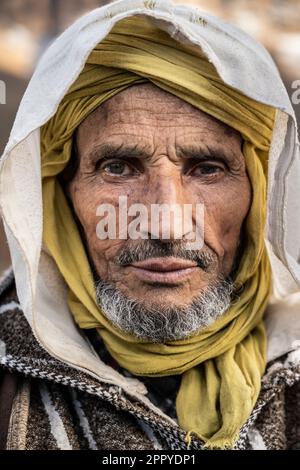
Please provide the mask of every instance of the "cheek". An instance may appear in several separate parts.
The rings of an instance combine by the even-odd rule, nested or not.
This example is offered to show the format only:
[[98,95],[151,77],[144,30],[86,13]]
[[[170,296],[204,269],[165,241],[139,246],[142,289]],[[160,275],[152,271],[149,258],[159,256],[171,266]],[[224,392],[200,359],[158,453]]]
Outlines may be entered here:
[[221,199],[219,207],[219,213],[220,221],[222,222],[221,227],[224,235],[231,232],[239,234],[241,228],[249,209],[250,205],[251,196],[250,189],[246,181],[245,184],[240,185],[236,188],[232,188],[232,189],[226,198],[224,195]]
[[100,275],[105,278],[112,265],[110,265],[113,261],[117,254],[127,241],[122,239],[112,238],[100,239],[97,233],[97,227],[100,221],[107,218],[107,212],[102,216],[97,214],[97,210],[101,204],[109,204],[115,208],[116,233],[118,236],[119,226],[119,196],[127,196],[128,206],[132,203],[130,202],[139,200],[139,195],[137,194],[138,188],[120,186],[114,187],[101,183],[97,184],[79,183],[74,184],[71,191],[73,206],[76,214],[83,229],[85,238],[86,247],[95,266]]
[[236,182],[217,188],[207,188],[205,192],[204,202],[205,210],[205,219],[204,234],[208,243],[212,243],[219,253],[224,253],[224,256],[231,256],[235,250],[239,240],[241,228],[249,210],[251,202],[251,188],[248,178],[244,177],[242,181]]
[[84,230],[86,237],[90,238],[95,231],[96,212],[97,204],[95,194],[86,187],[80,183],[74,185],[71,191],[73,207],[76,214]]

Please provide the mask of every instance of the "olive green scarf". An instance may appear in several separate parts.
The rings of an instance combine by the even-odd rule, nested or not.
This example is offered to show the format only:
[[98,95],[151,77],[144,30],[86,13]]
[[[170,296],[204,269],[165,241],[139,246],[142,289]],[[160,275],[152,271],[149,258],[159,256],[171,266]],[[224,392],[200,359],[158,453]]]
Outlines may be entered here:
[[[182,379],[176,402],[176,407],[179,424],[186,432],[189,441],[193,432],[204,440],[208,448],[229,448],[234,445],[241,427],[250,415],[259,394],[261,379],[266,363],[266,336],[263,319],[271,284],[271,273],[264,242],[264,227],[266,215],[266,186],[267,160],[275,113],[272,108],[254,101],[224,84],[217,74],[212,64],[196,48],[178,43],[166,33],[156,28],[146,19],[136,16],[119,22],[104,40],[98,44],[89,56],[81,73],[61,102],[56,113],[41,130],[44,219],[43,238],[69,289],[68,303],[75,320],[80,328],[97,328],[108,350],[121,366],[137,375],[164,376],[181,373]],[[79,233],[63,191],[56,177],[64,168],[70,158],[73,133],[80,123],[103,102],[129,86],[149,81],[181,98],[239,131],[244,138],[243,151],[253,192],[252,203],[246,222],[246,242],[235,281],[242,288],[238,298],[233,301],[229,310],[212,325],[189,339],[161,344],[153,344],[121,332],[112,325],[97,306],[92,274]]]

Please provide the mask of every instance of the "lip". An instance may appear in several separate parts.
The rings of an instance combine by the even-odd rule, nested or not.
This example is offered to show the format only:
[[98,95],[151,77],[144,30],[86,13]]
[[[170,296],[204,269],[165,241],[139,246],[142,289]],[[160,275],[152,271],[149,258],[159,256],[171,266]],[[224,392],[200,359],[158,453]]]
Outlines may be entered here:
[[172,257],[166,258],[154,258],[139,262],[134,263],[129,266],[131,268],[135,271],[136,276],[140,279],[144,281],[156,282],[169,284],[181,282],[189,278],[193,274],[195,273],[198,268],[197,264],[191,261]]

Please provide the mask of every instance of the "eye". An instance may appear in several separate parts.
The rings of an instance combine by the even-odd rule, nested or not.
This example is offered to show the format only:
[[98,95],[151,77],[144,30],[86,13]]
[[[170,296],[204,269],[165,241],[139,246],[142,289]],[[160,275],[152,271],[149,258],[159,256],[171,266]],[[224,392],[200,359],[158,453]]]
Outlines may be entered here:
[[206,163],[201,163],[203,164],[199,164],[192,169],[190,173],[194,176],[214,176],[219,175],[225,171],[224,167],[225,166]]
[[134,172],[130,165],[122,161],[114,161],[112,162],[105,163],[99,166],[98,168],[106,174],[110,175],[125,176],[130,175]]

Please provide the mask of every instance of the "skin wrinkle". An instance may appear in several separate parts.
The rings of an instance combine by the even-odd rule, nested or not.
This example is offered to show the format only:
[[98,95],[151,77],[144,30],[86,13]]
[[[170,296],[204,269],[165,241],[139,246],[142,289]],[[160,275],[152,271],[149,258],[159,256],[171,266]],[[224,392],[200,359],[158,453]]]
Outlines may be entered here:
[[[88,254],[96,279],[115,288],[124,296],[146,307],[157,307],[161,311],[169,306],[184,309],[200,296],[230,276],[235,262],[243,224],[249,209],[251,200],[251,190],[242,149],[242,138],[238,132],[189,104],[151,84],[134,85],[119,93],[107,101],[87,117],[79,127],[76,134],[78,169],[74,177],[68,184],[68,192],[78,221],[81,226]],[[205,208],[204,237],[205,244],[202,251],[213,258],[209,270],[199,269],[189,278],[174,287],[158,285],[140,280],[130,266],[121,266],[116,263],[117,256],[124,250],[129,252],[140,244],[141,240],[99,240],[96,235],[96,226],[99,220],[95,212],[100,203],[112,203],[116,209],[118,221],[118,196],[128,196],[128,206],[136,202],[143,203],[150,210],[151,204],[190,204],[203,203]],[[114,174],[113,159],[99,161],[101,154],[95,159],[95,149],[108,144],[121,148],[129,145],[136,149],[142,149],[148,153],[147,159],[135,153],[134,158],[118,160],[125,175],[121,176]],[[184,147],[202,148],[200,158],[192,158],[184,153]],[[162,244],[175,241],[172,232],[169,240],[158,240]],[[218,155],[218,149],[222,151],[222,160]],[[206,156],[205,148],[211,156]]]

